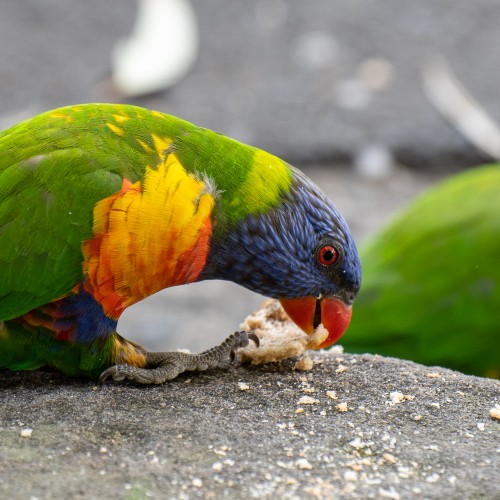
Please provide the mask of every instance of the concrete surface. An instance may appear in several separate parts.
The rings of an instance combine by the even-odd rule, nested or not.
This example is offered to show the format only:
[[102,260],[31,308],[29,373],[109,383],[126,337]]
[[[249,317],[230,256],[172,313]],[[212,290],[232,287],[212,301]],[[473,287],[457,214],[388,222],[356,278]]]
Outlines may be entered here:
[[257,368],[234,367],[230,372],[214,372],[197,375],[183,375],[169,384],[152,388],[110,385],[98,387],[91,383],[69,380],[56,373],[2,373],[0,379],[0,497],[4,499],[35,499],[250,498],[336,499],[347,498],[434,499],[492,499],[500,497],[500,423],[488,414],[500,400],[500,381],[467,376],[441,368],[428,368],[408,362],[366,355],[314,354],[319,363],[310,372],[295,372],[285,365]]

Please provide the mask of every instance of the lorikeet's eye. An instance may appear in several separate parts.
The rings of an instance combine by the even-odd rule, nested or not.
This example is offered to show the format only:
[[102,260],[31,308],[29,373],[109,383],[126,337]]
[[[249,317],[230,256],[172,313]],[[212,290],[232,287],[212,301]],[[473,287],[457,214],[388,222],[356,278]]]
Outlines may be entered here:
[[339,254],[338,250],[332,245],[328,244],[320,247],[317,252],[317,257],[320,264],[328,267],[334,264],[337,261]]

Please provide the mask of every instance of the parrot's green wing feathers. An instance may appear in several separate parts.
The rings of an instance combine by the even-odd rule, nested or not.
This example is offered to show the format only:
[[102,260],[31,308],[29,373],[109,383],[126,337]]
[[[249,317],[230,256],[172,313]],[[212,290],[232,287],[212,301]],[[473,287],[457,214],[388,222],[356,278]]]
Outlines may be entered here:
[[[82,237],[90,237],[92,233],[92,207],[98,200],[120,188],[121,179],[118,175],[99,170],[90,170],[83,178],[80,171],[94,162],[85,151],[73,149],[43,153],[12,164],[0,172],[0,230],[2,241],[0,252],[1,277],[0,282],[0,318],[4,320],[19,316],[28,310],[56,299],[68,293],[81,279],[81,248]],[[63,189],[69,185],[73,186],[71,190]]]
[[426,192],[408,207],[381,232],[364,245],[360,253],[364,272],[363,285],[357,301],[350,329],[343,342],[349,351],[374,352],[411,359],[428,364],[441,364],[477,373],[500,366],[498,343],[500,295],[500,169],[497,165],[472,170],[453,177]]
[[[54,300],[70,292],[82,277],[81,240],[92,236],[92,209],[97,202],[119,190],[124,176],[136,180],[145,166],[133,149],[124,141],[110,140],[117,136],[102,120],[92,121],[92,116],[79,114],[77,108],[67,108],[43,114],[3,132],[0,139],[0,235],[2,242],[0,249],[0,320],[14,318],[33,308]],[[61,128],[61,121],[71,123],[73,127]]]

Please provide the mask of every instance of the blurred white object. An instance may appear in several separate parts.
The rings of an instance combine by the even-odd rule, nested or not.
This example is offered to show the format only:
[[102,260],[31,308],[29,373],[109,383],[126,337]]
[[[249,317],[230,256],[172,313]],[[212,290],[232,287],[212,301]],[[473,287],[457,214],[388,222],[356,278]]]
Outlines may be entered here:
[[372,97],[372,91],[361,78],[349,78],[337,82],[333,90],[334,94],[334,101],[337,106],[343,109],[361,109],[366,108],[370,102]]
[[423,85],[427,96],[431,102],[444,117],[469,141],[482,152],[496,160],[500,160],[500,128],[478,101],[471,95],[454,74],[444,58],[437,56],[430,60],[423,70]]
[[359,151],[354,160],[354,166],[357,172],[365,177],[376,179],[381,179],[391,174],[395,168],[393,156],[388,148],[379,144],[371,144]]
[[370,58],[362,62],[359,71],[361,78],[369,89],[373,91],[382,91],[387,89],[392,82],[394,75],[394,67],[389,61],[382,58]]
[[292,56],[298,66],[303,70],[310,71],[321,70],[333,66],[338,54],[338,44],[332,34],[325,31],[315,30],[303,33],[294,40],[292,47]]
[[184,77],[196,60],[198,52],[198,27],[195,14],[188,0],[138,0],[138,13],[134,28],[130,38],[117,42],[112,55],[113,82],[117,89],[124,95],[130,97],[148,94],[160,91],[175,85]]

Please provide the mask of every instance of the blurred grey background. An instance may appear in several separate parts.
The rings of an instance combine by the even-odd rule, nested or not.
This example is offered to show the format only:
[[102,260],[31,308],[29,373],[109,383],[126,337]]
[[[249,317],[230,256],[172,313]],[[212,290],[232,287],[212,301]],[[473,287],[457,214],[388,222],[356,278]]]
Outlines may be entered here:
[[[190,26],[177,19],[184,0],[0,0],[0,129],[48,109],[78,102],[127,102],[167,112],[270,151],[302,169],[321,186],[347,218],[359,243],[388,220],[389,216],[422,189],[455,170],[475,165],[495,155],[499,145],[495,120],[500,120],[498,77],[500,65],[500,6],[497,0],[349,0],[287,0],[193,0],[188,6],[196,21]],[[119,332],[153,349],[187,348],[196,351],[211,347],[234,329],[263,299],[232,284],[215,282],[195,284],[168,290],[130,308],[120,321]],[[128,92],[116,86],[117,54],[125,40],[144,38],[144,32],[157,34],[139,50],[138,63],[149,61],[154,67],[167,63],[177,40],[193,41],[192,60],[176,81],[160,86],[152,93]],[[142,32],[137,23],[138,9],[154,8],[162,14],[142,15]],[[156,25],[145,31],[144,26],[156,20]],[[135,74],[148,73],[139,67]]]

